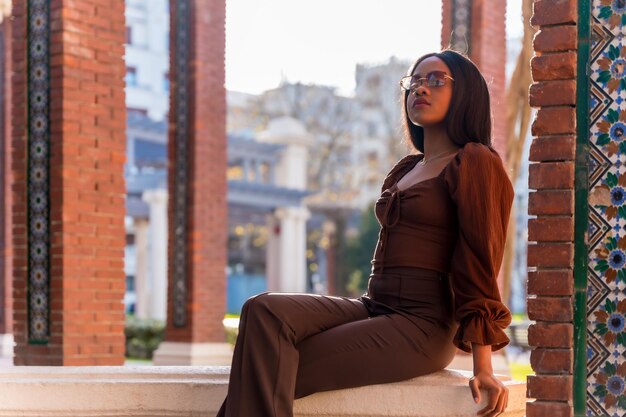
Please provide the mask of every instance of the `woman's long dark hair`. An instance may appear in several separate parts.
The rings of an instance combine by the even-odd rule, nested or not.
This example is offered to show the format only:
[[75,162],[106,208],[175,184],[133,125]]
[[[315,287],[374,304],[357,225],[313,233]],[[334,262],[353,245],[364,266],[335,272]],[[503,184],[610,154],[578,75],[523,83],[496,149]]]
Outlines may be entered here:
[[[473,62],[461,54],[451,50],[444,50],[440,52],[426,54],[419,58],[410,68],[407,75],[412,75],[417,65],[425,59],[433,56],[442,60],[449,68],[454,79],[452,97],[449,108],[444,120],[448,135],[453,142],[459,146],[463,146],[466,142],[478,142],[491,147],[491,116],[489,91],[485,80],[480,72]],[[414,125],[409,119],[407,111],[407,100],[409,91],[405,91],[403,95],[402,114],[402,123],[404,128],[406,140],[411,142],[416,149],[424,153],[424,131],[422,127]]]

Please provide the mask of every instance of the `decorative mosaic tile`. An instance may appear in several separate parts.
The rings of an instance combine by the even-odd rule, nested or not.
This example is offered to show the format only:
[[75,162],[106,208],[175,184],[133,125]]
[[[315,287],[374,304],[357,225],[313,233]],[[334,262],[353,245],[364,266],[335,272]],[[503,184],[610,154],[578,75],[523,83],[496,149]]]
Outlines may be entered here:
[[49,336],[49,232],[49,141],[50,137],[49,112],[49,0],[28,0],[28,21],[29,25],[28,44],[28,141],[29,145],[28,160],[28,242],[29,246],[28,275],[28,301],[29,342],[34,343],[47,343]]
[[626,43],[623,35],[626,24],[626,0],[592,0],[591,30],[589,114],[589,218],[587,308],[587,385],[586,416],[626,417],[626,330],[626,137]]
[[612,33],[617,36],[626,34],[626,0],[593,0],[592,5],[592,15],[601,26]]
[[173,278],[173,324],[177,327],[184,327],[187,323],[187,263],[188,259],[187,246],[187,208],[188,194],[187,185],[189,180],[188,167],[189,114],[188,107],[189,75],[190,43],[190,6],[188,0],[178,0],[174,10],[176,22],[175,59],[176,68],[174,75],[176,88],[173,92],[176,115],[175,128],[175,144],[176,150],[174,164],[173,219],[174,227],[172,268]]

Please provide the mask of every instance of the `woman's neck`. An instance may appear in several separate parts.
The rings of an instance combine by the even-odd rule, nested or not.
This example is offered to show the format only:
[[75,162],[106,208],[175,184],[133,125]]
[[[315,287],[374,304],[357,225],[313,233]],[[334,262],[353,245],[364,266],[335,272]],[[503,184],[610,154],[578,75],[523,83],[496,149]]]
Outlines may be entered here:
[[424,128],[424,154],[426,159],[449,152],[452,152],[460,148],[452,142],[448,135],[444,125],[431,126],[433,127]]

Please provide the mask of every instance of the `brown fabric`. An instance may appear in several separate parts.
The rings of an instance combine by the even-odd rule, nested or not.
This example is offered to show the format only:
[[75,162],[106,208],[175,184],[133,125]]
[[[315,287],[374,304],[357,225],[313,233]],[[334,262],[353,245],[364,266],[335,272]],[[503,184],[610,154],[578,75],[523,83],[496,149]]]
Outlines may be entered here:
[[374,256],[367,294],[357,299],[306,294],[265,293],[247,300],[242,310],[237,341],[235,347],[227,397],[217,417],[293,417],[293,400],[315,392],[404,380],[442,369],[452,361],[457,347],[470,352],[472,342],[491,345],[494,351],[509,343],[502,330],[510,323],[510,313],[500,300],[496,279],[502,258],[507,224],[513,197],[513,189],[497,154],[484,145],[470,143],[465,145],[436,177],[421,182],[403,191],[397,189],[396,182],[418,162],[421,156],[409,155],[396,164],[384,181],[382,193],[376,205],[376,215],[382,227]]
[[227,397],[218,413],[217,417],[293,417],[293,400],[316,392],[405,380],[445,368],[453,359],[456,349],[452,341],[457,326],[451,319],[452,298],[446,275],[430,270],[411,268],[389,268],[384,276],[372,275],[370,279],[370,290],[373,296],[367,309],[359,299],[306,294],[263,293],[248,300],[243,307],[233,359]]
[[404,190],[398,190],[397,181],[414,167],[423,155],[408,155],[394,166],[384,181],[381,195],[376,204],[376,215],[381,225],[381,229],[372,264],[373,272],[384,272],[387,267],[423,267],[450,274],[455,300],[454,318],[461,324],[454,339],[455,345],[466,352],[471,352],[471,343],[488,344],[496,351],[507,345],[509,340],[503,331],[511,322],[510,312],[501,301],[496,281],[502,260],[508,221],[514,195],[514,190],[498,154],[487,146],[477,143],[468,143],[454,156],[437,176],[418,183]]

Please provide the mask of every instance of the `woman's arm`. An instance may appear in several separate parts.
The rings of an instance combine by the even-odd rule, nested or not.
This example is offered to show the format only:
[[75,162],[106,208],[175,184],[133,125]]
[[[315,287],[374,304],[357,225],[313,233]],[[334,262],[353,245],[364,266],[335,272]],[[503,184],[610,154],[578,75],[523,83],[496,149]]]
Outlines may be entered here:
[[481,416],[494,417],[503,412],[507,406],[508,400],[508,390],[501,381],[493,375],[493,369],[491,359],[491,345],[481,345],[476,343],[472,343],[473,365],[473,372],[474,376],[470,379],[469,385],[476,403],[480,403],[480,388],[486,390],[489,394],[487,406],[478,411],[477,415]]

